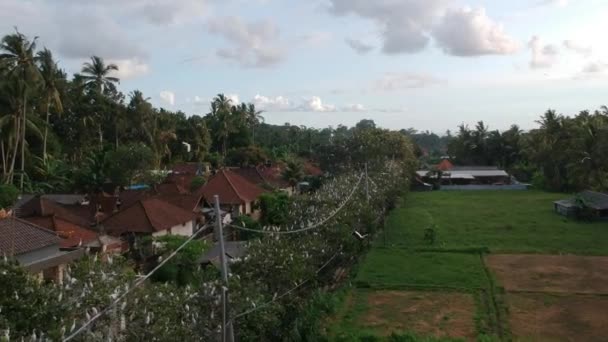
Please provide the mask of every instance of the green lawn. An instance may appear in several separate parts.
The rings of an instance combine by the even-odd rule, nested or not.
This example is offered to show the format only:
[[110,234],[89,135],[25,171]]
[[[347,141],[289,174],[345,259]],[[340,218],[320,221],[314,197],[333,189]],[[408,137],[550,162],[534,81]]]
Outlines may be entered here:
[[[553,201],[568,197],[568,195],[531,191],[482,191],[442,192],[415,193],[409,194],[405,204],[391,213],[387,225],[387,244],[393,247],[462,249],[469,248],[488,247],[491,252],[560,253],[595,255],[608,255],[608,222],[586,223],[564,218],[553,212]],[[435,225],[436,241],[435,246],[429,246],[423,239],[425,229]],[[384,245],[383,237],[376,240],[376,245]]]
[[360,269],[355,282],[360,286],[368,286],[376,288],[395,288],[412,286],[429,287],[449,287],[463,289],[475,289],[482,288],[487,280],[486,280],[482,264],[479,256],[474,254],[442,253],[416,253],[403,249],[374,248],[368,254]]

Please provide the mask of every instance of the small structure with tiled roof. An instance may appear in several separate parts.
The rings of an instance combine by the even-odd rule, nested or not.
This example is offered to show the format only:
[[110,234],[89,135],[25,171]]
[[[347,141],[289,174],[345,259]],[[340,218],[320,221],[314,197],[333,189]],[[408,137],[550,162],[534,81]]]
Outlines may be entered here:
[[66,265],[84,255],[84,249],[78,249],[74,251],[63,251],[59,248],[63,240],[54,232],[22,219],[13,217],[0,218],[0,254],[15,258],[18,262],[31,272],[37,274],[43,279],[50,279],[62,283],[63,270]]
[[175,235],[190,236],[194,233],[196,216],[192,211],[186,210],[166,202],[157,198],[147,198],[149,199],[139,200],[134,204],[110,216],[101,223],[105,232],[114,236],[122,236],[130,234],[160,236],[165,235]]
[[200,190],[204,199],[208,205],[213,206],[214,200],[214,195],[218,195],[222,209],[226,210],[235,214],[239,214],[248,215],[253,214],[253,207],[258,198],[265,190],[258,186],[252,183],[233,171],[228,169],[221,169],[213,176],[209,180]]

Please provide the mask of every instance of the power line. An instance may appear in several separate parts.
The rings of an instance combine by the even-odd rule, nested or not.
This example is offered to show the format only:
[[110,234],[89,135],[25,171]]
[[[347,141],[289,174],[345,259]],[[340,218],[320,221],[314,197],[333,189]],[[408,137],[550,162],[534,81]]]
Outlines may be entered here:
[[[313,279],[314,278],[309,278],[298,284],[294,287],[290,289],[282,294],[278,296],[273,297],[273,299],[267,302],[248,310],[234,316],[231,320],[232,321],[266,307],[284,297],[288,295],[301,287]],[[341,251],[338,251],[314,273],[318,275],[323,269],[329,265],[329,263],[337,257]]]
[[90,320],[86,322],[79,328],[67,337],[62,340],[64,342],[70,341],[82,332],[93,323],[98,319],[109,311],[116,305],[121,301],[132,291],[153,275],[157,271],[176,255],[182,249],[195,238],[198,234],[204,230],[209,225],[205,225],[192,235],[181,245],[166,258],[158,265],[154,269],[144,276],[138,279],[130,288],[117,298],[104,309],[97,314],[93,316]]
[[230,224],[226,225],[239,230],[241,230],[253,232],[267,234],[293,234],[315,229],[323,225],[337,215],[339,211],[345,207],[345,206],[350,200],[358,188],[363,178],[364,174],[361,174],[356,184],[353,188],[351,192],[347,197],[345,201],[330,215],[324,219],[316,223],[303,228],[298,229],[294,230],[284,231],[261,230],[248,228],[236,225]]

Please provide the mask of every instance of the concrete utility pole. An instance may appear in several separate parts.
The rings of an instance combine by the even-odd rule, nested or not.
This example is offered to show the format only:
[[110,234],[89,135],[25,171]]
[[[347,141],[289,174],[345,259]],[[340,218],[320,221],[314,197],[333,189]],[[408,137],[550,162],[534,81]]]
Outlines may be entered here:
[[221,272],[224,285],[222,291],[222,331],[221,329],[222,337],[222,342],[234,342],[234,336],[232,322],[227,323],[228,315],[228,297],[227,293],[228,285],[228,277],[229,271],[226,258],[223,231],[223,226],[220,208],[219,197],[218,195],[214,195],[216,223],[217,232],[220,248],[220,252]]

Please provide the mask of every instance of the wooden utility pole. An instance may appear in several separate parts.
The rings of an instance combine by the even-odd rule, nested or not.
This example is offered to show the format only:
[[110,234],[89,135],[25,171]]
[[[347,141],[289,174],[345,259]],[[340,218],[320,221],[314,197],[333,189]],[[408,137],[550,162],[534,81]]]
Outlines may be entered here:
[[234,335],[232,322],[228,321],[228,293],[227,295],[228,287],[228,278],[229,270],[226,258],[224,241],[223,226],[220,208],[219,196],[214,194],[216,225],[217,232],[216,236],[218,237],[220,248],[220,252],[221,272],[223,281],[222,296],[222,331],[221,329],[222,337],[222,342],[234,342]]

